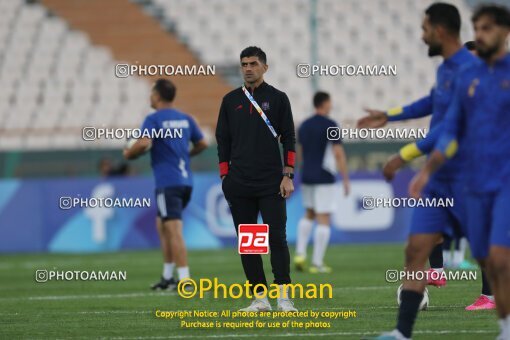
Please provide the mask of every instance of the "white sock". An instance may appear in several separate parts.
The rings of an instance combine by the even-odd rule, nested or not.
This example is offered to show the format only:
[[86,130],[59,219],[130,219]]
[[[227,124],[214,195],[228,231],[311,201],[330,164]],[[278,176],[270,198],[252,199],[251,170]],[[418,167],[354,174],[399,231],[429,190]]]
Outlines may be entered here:
[[314,235],[314,242],[313,257],[312,261],[313,265],[318,266],[323,266],[323,260],[330,237],[331,230],[329,226],[319,224],[316,229]]
[[507,337],[510,336],[510,315],[507,315],[505,319],[504,324],[505,324],[504,327],[505,328],[504,331],[506,333]]
[[445,270],[442,268],[431,268],[434,270],[440,273],[441,273]]
[[290,297],[288,295],[288,291],[285,290],[284,285],[278,285],[279,291],[279,298],[278,296],[277,300],[284,299],[289,299]]
[[453,262],[454,266],[458,266],[463,262],[464,258],[464,252],[461,250],[455,250],[453,254]]
[[187,266],[185,267],[178,267],[177,270],[179,280],[181,280],[185,279],[190,278],[189,269],[189,267]]
[[444,250],[443,253],[443,260],[445,264],[451,265],[452,261],[452,254],[450,250]]
[[312,229],[313,225],[313,221],[304,217],[299,221],[298,225],[296,245],[296,255],[306,257],[306,249],[308,244]]
[[163,273],[162,275],[165,280],[169,280],[172,279],[173,275],[173,271],[175,266],[175,263],[164,263],[163,269]]
[[499,323],[501,333],[505,333],[506,319],[499,319],[498,321],[498,325]]
[[469,243],[467,239],[467,238],[464,237],[460,239],[460,244],[459,251],[463,252],[462,253],[462,260],[460,262],[464,261],[464,259],[466,256],[466,251],[468,247]]
[[492,301],[494,301],[494,296],[492,295],[488,295],[482,294],[480,295],[484,296]]

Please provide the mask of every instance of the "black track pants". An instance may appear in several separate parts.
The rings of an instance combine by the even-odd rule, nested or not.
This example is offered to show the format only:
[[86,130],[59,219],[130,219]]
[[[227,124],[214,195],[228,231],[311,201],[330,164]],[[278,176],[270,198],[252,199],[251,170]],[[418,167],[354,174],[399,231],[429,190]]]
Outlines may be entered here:
[[[269,237],[270,257],[275,284],[283,284],[290,283],[290,257],[286,237],[286,200],[279,195],[279,186],[260,188],[246,187],[235,182],[227,176],[223,181],[222,186],[224,194],[229,204],[235,227],[237,233],[239,224],[253,224],[257,223],[258,215],[260,211],[264,223],[269,225]],[[262,257],[258,254],[242,254],[241,259],[246,277],[252,285],[261,284],[267,285],[263,267]]]

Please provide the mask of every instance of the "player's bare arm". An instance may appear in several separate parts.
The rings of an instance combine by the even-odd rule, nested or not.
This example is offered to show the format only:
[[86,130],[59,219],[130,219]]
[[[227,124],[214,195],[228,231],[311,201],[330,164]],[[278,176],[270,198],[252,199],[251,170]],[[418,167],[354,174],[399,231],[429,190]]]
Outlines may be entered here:
[[123,152],[123,157],[128,160],[131,160],[135,159],[139,157],[146,152],[146,150],[150,148],[152,144],[152,140],[150,138],[146,137],[142,137],[137,140],[132,146],[124,149]]
[[194,143],[192,148],[190,151],[190,156],[194,156],[199,154],[205,150],[208,146],[208,143],[204,140],[206,139],[202,139],[195,143]]
[[363,110],[369,114],[358,120],[357,125],[358,128],[377,128],[384,127],[388,121],[388,117],[384,111],[366,108]]
[[406,163],[401,157],[399,154],[393,154],[384,165],[383,168],[383,175],[387,181],[392,181],[395,175]]
[[431,174],[435,172],[446,160],[446,157],[442,153],[438,151],[434,151],[431,155],[424,167],[419,173],[415,175],[410,183],[409,189],[409,193],[411,197],[415,198],[419,198],[426,184],[427,184]]
[[348,196],[350,192],[350,184],[349,173],[347,164],[347,160],[345,150],[341,144],[334,144],[333,149],[337,167],[342,177],[343,181],[343,185],[344,195]]

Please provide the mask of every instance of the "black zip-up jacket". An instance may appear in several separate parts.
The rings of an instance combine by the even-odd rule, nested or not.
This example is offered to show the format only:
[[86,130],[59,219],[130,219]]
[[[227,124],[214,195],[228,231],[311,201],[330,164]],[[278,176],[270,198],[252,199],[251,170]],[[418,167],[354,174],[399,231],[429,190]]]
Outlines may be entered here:
[[[295,157],[295,134],[293,118],[289,99],[285,93],[264,82],[253,90],[248,89],[271,123],[279,137],[275,138],[269,128],[245,94],[241,87],[232,91],[223,98],[219,114],[216,130],[216,137],[218,149],[220,176],[228,174],[230,178],[239,183],[250,186],[272,186],[281,182],[283,165],[287,166],[294,167]],[[280,150],[279,141],[283,146],[283,164]]]

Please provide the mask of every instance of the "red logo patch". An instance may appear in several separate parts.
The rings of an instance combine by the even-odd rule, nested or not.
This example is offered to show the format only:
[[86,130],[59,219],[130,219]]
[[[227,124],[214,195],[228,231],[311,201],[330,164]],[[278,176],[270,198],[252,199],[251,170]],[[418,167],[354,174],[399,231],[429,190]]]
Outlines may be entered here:
[[242,107],[242,103],[241,105],[237,106],[235,110],[239,110],[242,109],[243,105]]
[[269,254],[269,224],[240,224],[238,230],[238,250],[239,254]]

